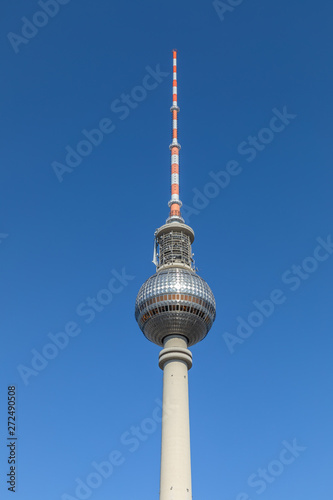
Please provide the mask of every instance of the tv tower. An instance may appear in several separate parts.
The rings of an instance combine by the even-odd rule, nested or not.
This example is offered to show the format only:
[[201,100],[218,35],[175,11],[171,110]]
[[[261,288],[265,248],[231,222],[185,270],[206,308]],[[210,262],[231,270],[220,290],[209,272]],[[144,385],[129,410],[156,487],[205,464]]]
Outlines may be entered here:
[[207,334],[215,320],[216,308],[214,296],[208,284],[195,271],[191,246],[194,240],[194,231],[185,223],[180,211],[182,204],[179,197],[179,146],[177,132],[177,121],[179,109],[177,102],[177,52],[173,50],[173,100],[171,110],[172,114],[171,173],[171,198],[169,202],[170,212],[165,224],[156,230],[153,261],[156,266],[156,272],[141,287],[136,298],[135,316],[140,328],[148,340],[164,348],[159,353],[159,366],[163,371],[163,393],[160,500],[192,500],[190,448],[189,411],[188,394],[188,371],[192,365],[192,352],[187,348],[202,340]]

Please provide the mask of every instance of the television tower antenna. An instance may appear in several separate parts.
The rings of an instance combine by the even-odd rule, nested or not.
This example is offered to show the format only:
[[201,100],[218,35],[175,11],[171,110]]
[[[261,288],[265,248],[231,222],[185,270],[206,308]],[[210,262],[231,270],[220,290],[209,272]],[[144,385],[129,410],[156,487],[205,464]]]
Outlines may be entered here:
[[172,107],[169,109],[172,113],[172,142],[169,147],[171,151],[171,199],[169,202],[170,211],[169,222],[176,221],[185,222],[181,216],[180,211],[182,204],[179,197],[179,151],[181,147],[178,141],[178,113],[180,110],[177,103],[177,51],[173,49],[173,96]]

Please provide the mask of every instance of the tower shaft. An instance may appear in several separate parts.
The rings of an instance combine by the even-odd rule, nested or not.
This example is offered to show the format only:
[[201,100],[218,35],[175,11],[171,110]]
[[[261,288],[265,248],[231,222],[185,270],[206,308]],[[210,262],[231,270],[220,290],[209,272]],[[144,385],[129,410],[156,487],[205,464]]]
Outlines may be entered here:
[[187,348],[187,342],[185,338],[180,336],[168,336],[164,342],[164,349],[160,352],[159,365],[163,370],[163,404],[162,427],[161,464],[160,489],[160,500],[192,500],[190,442],[189,409],[188,386],[188,371],[192,364],[192,354]]

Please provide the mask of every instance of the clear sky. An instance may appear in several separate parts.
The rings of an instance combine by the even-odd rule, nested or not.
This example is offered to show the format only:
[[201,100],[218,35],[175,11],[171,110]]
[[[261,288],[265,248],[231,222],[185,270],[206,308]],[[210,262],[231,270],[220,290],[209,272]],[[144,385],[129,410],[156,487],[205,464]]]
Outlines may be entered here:
[[206,340],[193,347],[194,364],[189,377],[193,488],[193,500],[296,500],[332,498],[332,301],[333,242],[332,195],[332,55],[332,2],[301,0],[254,0],[141,2],[53,0],[5,0],[0,18],[1,46],[1,185],[0,254],[1,272],[0,499],[14,498],[8,487],[7,385],[16,385],[16,500],[157,500],[159,491],[161,371],[158,367],[159,348],[145,340],[134,319],[134,302],[140,286],[156,270],[151,262],[154,230],[165,222],[168,214],[171,128],[172,49],[178,48],[180,188],[184,216],[197,235],[193,247],[199,274],[209,282],[217,301],[217,319]]

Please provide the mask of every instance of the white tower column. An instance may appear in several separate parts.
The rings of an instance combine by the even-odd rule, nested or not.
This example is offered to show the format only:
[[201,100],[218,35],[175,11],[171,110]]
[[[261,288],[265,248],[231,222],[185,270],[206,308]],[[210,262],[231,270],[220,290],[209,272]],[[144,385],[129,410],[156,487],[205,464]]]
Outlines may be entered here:
[[188,371],[192,365],[192,353],[187,348],[187,341],[185,337],[177,336],[168,336],[163,342],[164,347],[159,356],[159,365],[163,372],[163,401],[162,424],[161,466],[160,489],[160,500],[192,500],[190,442],[188,384]]

